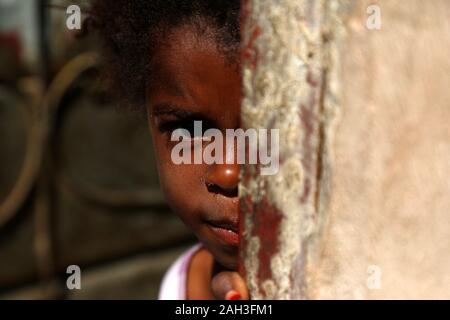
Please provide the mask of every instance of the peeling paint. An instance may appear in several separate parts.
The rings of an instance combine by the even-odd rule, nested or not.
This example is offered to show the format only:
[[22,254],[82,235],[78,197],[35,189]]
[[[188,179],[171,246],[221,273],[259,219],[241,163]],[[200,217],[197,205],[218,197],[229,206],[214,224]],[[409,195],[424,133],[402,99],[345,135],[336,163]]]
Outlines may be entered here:
[[[331,32],[326,15],[329,9],[339,8],[339,1],[309,0],[243,1],[244,18],[243,25],[243,87],[244,95],[241,114],[244,128],[254,128],[279,129],[280,141],[280,171],[271,177],[258,175],[258,165],[245,165],[240,187],[240,198],[252,203],[241,207],[243,226],[243,240],[241,250],[245,276],[253,299],[293,299],[306,298],[304,268],[308,238],[317,231],[319,201],[326,201],[325,193],[321,192],[317,181],[328,177],[320,172],[325,169],[323,154],[329,146],[328,139],[324,144],[325,136],[330,133],[323,125],[328,126],[334,116],[330,110],[337,106],[327,101],[336,94],[325,90],[325,80],[331,73],[326,73],[329,47],[324,45],[324,31]],[[276,216],[280,216],[280,222],[275,224]],[[334,24],[336,19],[330,19]]]

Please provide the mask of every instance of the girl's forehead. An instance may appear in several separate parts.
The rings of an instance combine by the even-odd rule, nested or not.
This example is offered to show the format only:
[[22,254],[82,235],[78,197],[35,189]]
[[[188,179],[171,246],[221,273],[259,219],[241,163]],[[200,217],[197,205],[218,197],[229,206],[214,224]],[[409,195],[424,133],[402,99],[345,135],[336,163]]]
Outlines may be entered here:
[[186,26],[172,31],[170,37],[167,37],[163,44],[156,49],[151,73],[151,80],[149,84],[150,95],[156,91],[170,91],[170,94],[180,96],[197,101],[199,103],[205,104],[206,102],[201,100],[208,100],[209,103],[219,103],[211,100],[229,100],[229,96],[236,96],[240,91],[240,82],[239,67],[230,63],[229,59],[222,54],[218,49],[216,43],[208,36],[199,35],[195,28]]

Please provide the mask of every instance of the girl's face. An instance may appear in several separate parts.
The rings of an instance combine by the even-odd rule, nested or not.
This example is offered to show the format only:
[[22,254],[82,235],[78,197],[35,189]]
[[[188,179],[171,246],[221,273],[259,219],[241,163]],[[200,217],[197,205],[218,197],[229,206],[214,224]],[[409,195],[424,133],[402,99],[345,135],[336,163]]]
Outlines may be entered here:
[[[190,164],[175,165],[171,158],[172,148],[180,142],[171,140],[172,131],[179,128],[187,129],[194,137],[193,120],[202,121],[203,131],[209,128],[216,128],[225,133],[225,129],[236,129],[240,127],[240,113],[241,85],[238,62],[232,63],[217,49],[214,38],[207,34],[199,34],[193,26],[183,26],[174,29],[161,45],[157,48],[152,65],[152,73],[148,91],[148,112],[162,188],[172,209],[195,233],[200,240],[213,255],[218,263],[226,268],[235,269],[237,264],[238,226],[238,197],[239,165],[235,164]],[[204,148],[208,142],[202,142]]]

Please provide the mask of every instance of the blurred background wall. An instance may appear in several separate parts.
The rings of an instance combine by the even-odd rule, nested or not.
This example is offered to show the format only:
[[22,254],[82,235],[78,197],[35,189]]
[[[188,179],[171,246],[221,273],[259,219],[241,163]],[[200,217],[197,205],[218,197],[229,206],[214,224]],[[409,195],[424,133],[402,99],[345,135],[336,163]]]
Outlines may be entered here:
[[[110,99],[103,89],[98,76],[97,42],[90,33],[81,37],[78,30],[68,30],[66,8],[72,4],[78,4],[82,10],[82,19],[89,1],[0,0],[0,298],[50,299],[119,298],[156,299],[161,276],[178,255],[194,242],[194,238],[168,208],[159,189],[150,136],[144,115],[127,110]],[[66,285],[68,265],[78,265],[81,269],[81,290],[69,290]]]

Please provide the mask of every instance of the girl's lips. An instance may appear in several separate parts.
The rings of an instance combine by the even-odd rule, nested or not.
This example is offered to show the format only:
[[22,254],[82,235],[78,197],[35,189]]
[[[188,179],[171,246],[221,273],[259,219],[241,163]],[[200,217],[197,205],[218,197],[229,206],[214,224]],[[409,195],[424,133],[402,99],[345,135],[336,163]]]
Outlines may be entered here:
[[221,223],[207,222],[207,224],[209,228],[215,236],[215,237],[226,244],[234,246],[238,246],[239,242],[239,235],[237,231],[237,226],[234,225],[229,223]]

